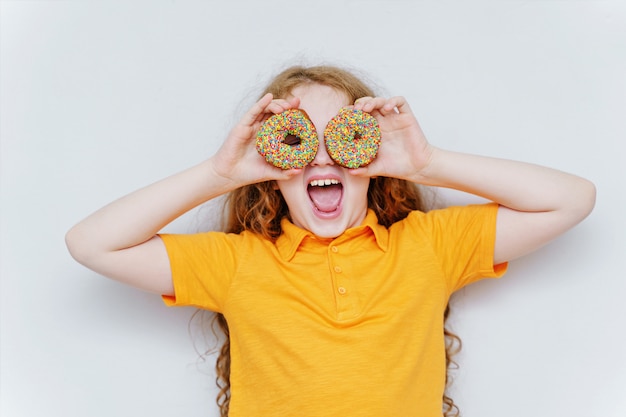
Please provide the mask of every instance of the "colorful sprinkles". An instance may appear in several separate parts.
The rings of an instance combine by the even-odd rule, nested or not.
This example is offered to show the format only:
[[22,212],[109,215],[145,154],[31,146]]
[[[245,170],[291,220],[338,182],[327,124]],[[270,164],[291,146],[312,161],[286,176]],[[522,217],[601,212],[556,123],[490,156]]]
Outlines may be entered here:
[[[306,113],[299,109],[291,109],[272,116],[263,123],[256,136],[256,149],[265,158],[267,162],[282,169],[301,168],[310,163],[315,157],[319,145],[316,130]],[[291,145],[284,142],[289,135],[296,136],[300,140],[298,144]]]
[[340,165],[349,168],[356,168],[367,165],[376,157],[381,141],[381,134],[376,118],[365,112],[346,107],[341,109],[339,113],[328,124],[324,132],[324,138],[326,147],[329,154],[334,161]]

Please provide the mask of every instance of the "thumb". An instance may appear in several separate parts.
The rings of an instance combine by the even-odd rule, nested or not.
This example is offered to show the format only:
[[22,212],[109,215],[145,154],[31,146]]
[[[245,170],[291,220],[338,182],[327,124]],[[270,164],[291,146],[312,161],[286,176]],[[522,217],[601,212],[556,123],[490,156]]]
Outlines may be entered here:
[[352,175],[360,177],[364,177],[373,176],[370,172],[369,166],[364,166],[366,167],[362,167],[351,169],[349,171],[350,175]]

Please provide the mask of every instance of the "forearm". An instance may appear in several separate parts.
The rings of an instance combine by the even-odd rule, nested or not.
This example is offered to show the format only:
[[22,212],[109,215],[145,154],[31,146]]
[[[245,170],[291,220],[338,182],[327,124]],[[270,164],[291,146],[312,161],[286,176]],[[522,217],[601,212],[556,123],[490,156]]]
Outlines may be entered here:
[[588,213],[592,206],[595,194],[594,186],[583,178],[550,168],[527,163],[453,152],[434,148],[428,166],[416,177],[416,181],[424,184],[455,189],[471,193],[485,198],[517,211],[532,212],[567,211]]
[[181,215],[199,205],[236,187],[227,179],[214,174],[211,159],[202,163],[136,191],[111,203],[92,214],[72,228],[65,237],[72,256],[85,258],[98,253],[112,252],[131,247],[147,241],[166,225]]

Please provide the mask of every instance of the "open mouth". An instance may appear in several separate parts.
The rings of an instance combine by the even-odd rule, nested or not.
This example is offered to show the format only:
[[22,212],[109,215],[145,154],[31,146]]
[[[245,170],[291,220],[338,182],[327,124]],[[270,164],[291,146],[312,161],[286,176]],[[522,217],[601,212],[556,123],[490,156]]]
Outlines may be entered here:
[[343,192],[343,186],[339,180],[335,179],[317,179],[311,181],[308,185],[307,189],[310,199],[317,210],[323,213],[331,213],[336,211],[339,207],[341,203]]

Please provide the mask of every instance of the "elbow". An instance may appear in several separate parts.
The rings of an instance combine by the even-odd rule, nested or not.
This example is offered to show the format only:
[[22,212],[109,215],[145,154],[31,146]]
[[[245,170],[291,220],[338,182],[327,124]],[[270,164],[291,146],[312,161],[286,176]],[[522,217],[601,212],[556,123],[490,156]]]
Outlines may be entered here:
[[573,211],[578,220],[581,221],[585,219],[594,209],[596,201],[596,187],[594,183],[586,179],[581,178],[579,183],[576,188],[577,191],[576,196],[576,200],[574,205],[575,209]]
[[88,256],[88,252],[86,249],[87,245],[85,243],[80,230],[79,226],[74,226],[66,233],[65,238],[65,243],[68,250],[73,259],[80,263],[84,265],[87,263]]
[[595,207],[597,190],[595,184],[589,180],[585,180],[586,187],[585,208],[585,217],[589,215]]
[[65,244],[68,251],[73,258],[78,261],[79,250],[80,246],[77,241],[76,230],[75,232],[76,227],[72,227],[65,235]]

